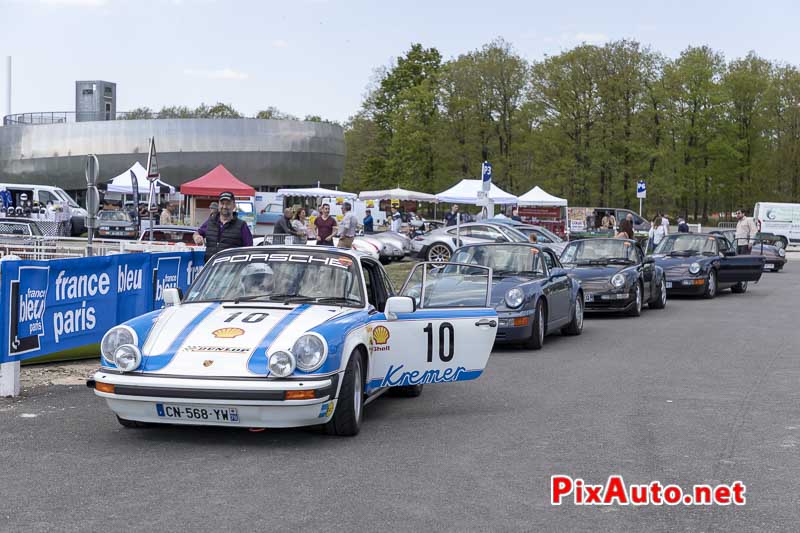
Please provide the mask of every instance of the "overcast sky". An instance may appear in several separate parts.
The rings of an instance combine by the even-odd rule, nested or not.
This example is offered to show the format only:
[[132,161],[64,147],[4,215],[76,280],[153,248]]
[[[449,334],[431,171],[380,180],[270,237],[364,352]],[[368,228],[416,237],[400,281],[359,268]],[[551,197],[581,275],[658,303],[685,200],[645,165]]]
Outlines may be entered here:
[[257,1],[231,0],[0,0],[0,54],[13,56],[13,112],[74,111],[74,80],[101,79],[118,83],[118,109],[227,102],[248,116],[271,105],[300,117],[311,114],[343,122],[358,109],[375,68],[388,63],[415,42],[438,48],[446,59],[476,49],[498,36],[505,37],[525,58],[537,60],[583,42],[596,43],[625,38],[636,39],[673,58],[689,45],[709,44],[730,59],[754,50],[763,57],[800,65],[799,2],[787,1],[579,1],[378,0],[374,1],[322,0]]

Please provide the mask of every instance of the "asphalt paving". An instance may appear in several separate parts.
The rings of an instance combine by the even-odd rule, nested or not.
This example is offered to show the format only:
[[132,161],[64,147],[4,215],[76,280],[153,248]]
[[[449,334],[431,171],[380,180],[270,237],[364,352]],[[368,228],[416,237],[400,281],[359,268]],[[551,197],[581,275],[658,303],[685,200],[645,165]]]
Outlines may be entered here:
[[[330,437],[310,429],[263,431],[170,427],[140,430],[122,429],[104,403],[83,386],[36,387],[21,398],[0,400],[0,531],[329,531],[334,530],[463,531],[798,531],[798,480],[800,476],[800,263],[794,262],[781,273],[767,273],[742,296],[724,292],[715,299],[671,299],[665,310],[645,310],[640,318],[603,317],[588,319],[580,337],[549,336],[542,351],[496,348],[484,375],[476,381],[427,386],[419,399],[384,397],[367,406],[361,434],[353,438]],[[747,486],[745,506],[577,506],[567,501],[558,507],[550,505],[550,476],[557,473],[601,484],[612,474],[622,474],[627,483],[719,484],[740,480]]]

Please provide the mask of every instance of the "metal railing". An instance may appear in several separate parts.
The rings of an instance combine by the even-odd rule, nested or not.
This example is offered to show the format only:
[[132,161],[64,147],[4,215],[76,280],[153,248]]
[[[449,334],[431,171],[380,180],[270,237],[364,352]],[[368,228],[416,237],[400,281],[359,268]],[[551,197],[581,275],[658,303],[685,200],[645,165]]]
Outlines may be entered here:
[[[0,244],[0,258],[9,257],[34,260],[57,259],[79,257],[86,257],[87,242],[85,238],[51,237],[33,237],[27,236],[16,240],[5,239]],[[181,243],[109,240],[93,239],[92,247],[94,256],[103,256],[130,253],[200,250],[204,250],[204,247],[191,247]]]

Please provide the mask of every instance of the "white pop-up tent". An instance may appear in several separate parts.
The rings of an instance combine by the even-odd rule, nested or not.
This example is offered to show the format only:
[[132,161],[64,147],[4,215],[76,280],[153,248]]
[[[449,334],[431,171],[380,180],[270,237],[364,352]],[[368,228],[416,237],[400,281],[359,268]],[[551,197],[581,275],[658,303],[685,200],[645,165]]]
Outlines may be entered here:
[[[139,190],[141,195],[144,196],[149,194],[149,183],[147,179],[147,170],[137,161],[133,166],[107,183],[106,190],[110,193],[117,193],[131,195],[133,192],[131,173],[132,171],[136,176]],[[159,193],[165,193],[174,194],[176,188],[158,179],[156,183]]]
[[306,188],[283,188],[278,190],[275,197],[299,197],[322,198],[342,198],[350,200],[353,200],[357,198],[357,194],[329,189],[318,187]]
[[[469,204],[478,205],[478,194],[482,189],[482,180],[476,179],[464,179],[451,188],[436,195],[436,199],[440,202]],[[487,197],[495,204],[503,205],[514,204],[518,203],[518,197],[504,191],[492,183]]]
[[390,200],[413,201],[424,202],[437,202],[436,196],[431,194],[403,189],[398,187],[393,189],[384,190],[362,191],[358,196],[360,200],[379,200],[383,199]]
[[519,197],[518,201],[520,206],[550,206],[554,207],[559,206],[567,206],[567,200],[550,194],[545,191],[538,186],[535,186],[534,188]]

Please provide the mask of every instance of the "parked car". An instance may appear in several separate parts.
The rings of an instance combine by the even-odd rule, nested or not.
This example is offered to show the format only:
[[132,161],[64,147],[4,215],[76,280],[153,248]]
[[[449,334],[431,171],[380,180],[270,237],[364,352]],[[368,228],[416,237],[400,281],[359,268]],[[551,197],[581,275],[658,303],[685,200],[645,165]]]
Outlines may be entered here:
[[568,242],[566,241],[545,227],[523,223],[509,218],[500,219],[494,218],[489,221],[510,225],[518,231],[524,234],[529,238],[531,234],[535,234],[537,239],[537,244],[540,244],[553,250],[559,256]]
[[[196,246],[193,239],[196,228],[188,226],[172,225],[154,225],[152,235],[152,242],[164,242],[174,244],[180,243],[189,246]],[[139,239],[141,241],[150,241],[150,230],[146,229],[141,232]]]
[[[470,292],[471,286],[462,286],[463,278],[450,275],[459,272],[468,275],[472,264],[492,269],[490,304],[496,309],[499,322],[496,343],[520,343],[527,348],[541,349],[546,335],[560,331],[568,335],[578,335],[582,332],[583,324],[584,296],[579,282],[569,277],[552,251],[539,245],[524,243],[482,243],[463,246],[454,252],[451,262],[427,273],[426,279],[437,281],[429,283],[424,302],[434,301],[440,304],[461,305],[464,299],[473,297]],[[401,294],[411,296],[419,303],[422,296],[420,288],[421,278],[412,274]]]
[[[412,298],[396,296],[381,263],[352,250],[299,246],[263,246],[222,251],[206,264],[184,298],[176,288],[165,289],[164,300],[169,307],[139,316],[107,331],[101,342],[101,367],[87,383],[128,429],[157,424],[262,427],[322,426],[333,435],[356,435],[360,430],[364,405],[392,387],[407,396],[419,396],[424,385],[471,380],[480,376],[488,360],[497,329],[497,312],[486,304],[489,289],[486,281],[474,287],[479,304],[469,308],[427,305],[417,308]],[[452,277],[471,281],[466,274],[454,273]]]
[[745,293],[750,282],[759,281],[765,262],[764,256],[744,255],[737,255],[734,247],[724,236],[707,234],[670,234],[662,240],[654,251],[653,257],[659,267],[663,268],[666,275],[666,287],[669,294],[701,295],[707,298],[714,298],[719,291],[729,288],[735,293]]
[[137,228],[132,218],[127,212],[118,210],[101,210],[97,216],[97,229],[95,230],[97,238],[126,239],[135,239],[139,236]]
[[420,257],[428,261],[439,262],[445,262],[449,261],[454,250],[463,245],[491,242],[501,242],[506,243],[513,242],[528,243],[528,237],[507,224],[502,224],[486,222],[477,222],[453,226],[445,227],[434,230],[425,235],[417,237],[412,241],[412,250]]
[[[778,246],[774,244],[768,244],[761,240],[757,236],[755,244],[752,245],[751,254],[765,257],[765,266],[772,268],[776,272],[781,271],[787,262],[786,253],[786,249],[782,246]],[[718,230],[709,232],[712,234],[718,234],[724,236],[734,247],[738,244],[735,237],[735,230]]]
[[639,316],[645,303],[652,309],[663,309],[667,302],[666,278],[663,268],[656,265],[654,259],[646,255],[637,241],[625,239],[598,238],[573,241],[568,244],[559,258],[572,277],[579,280],[585,296],[586,311],[625,313],[631,316]]
[[411,252],[411,239],[407,236],[397,232],[385,231],[387,232],[372,233],[358,238],[367,239],[371,239],[381,244],[380,253],[381,262],[386,263],[396,260],[402,260],[407,254]]

